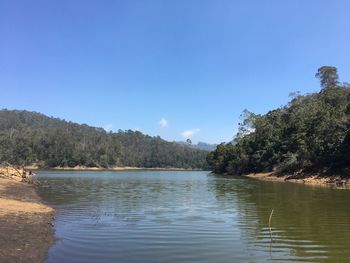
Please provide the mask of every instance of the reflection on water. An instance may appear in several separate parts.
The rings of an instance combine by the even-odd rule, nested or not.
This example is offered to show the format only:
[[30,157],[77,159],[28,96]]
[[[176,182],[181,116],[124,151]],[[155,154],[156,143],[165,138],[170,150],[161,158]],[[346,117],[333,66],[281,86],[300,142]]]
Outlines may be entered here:
[[[279,261],[287,259],[293,261],[298,260],[316,262],[350,262],[350,252],[348,248],[350,244],[350,215],[349,202],[350,192],[346,190],[337,190],[319,187],[313,187],[290,183],[268,182],[256,181],[248,179],[241,179],[239,184],[236,180],[217,177],[217,197],[222,202],[231,202],[227,200],[236,200],[236,204],[241,214],[242,225],[249,226],[245,234],[245,239],[249,240],[249,248],[264,251],[271,254],[271,258]],[[269,216],[271,209],[275,209],[272,219],[272,243],[268,224]]]
[[[55,225],[57,242],[50,250],[47,262],[259,262],[281,261],[292,262],[298,261],[309,262],[347,262],[350,258],[350,211],[348,203],[350,191],[321,188],[285,183],[262,182],[244,178],[235,178],[211,175],[207,172],[151,171],[128,171],[126,172],[41,172],[39,177],[43,183],[39,190],[40,194],[45,201],[56,208],[56,216]],[[271,225],[271,234],[268,225],[270,210],[274,209]]]

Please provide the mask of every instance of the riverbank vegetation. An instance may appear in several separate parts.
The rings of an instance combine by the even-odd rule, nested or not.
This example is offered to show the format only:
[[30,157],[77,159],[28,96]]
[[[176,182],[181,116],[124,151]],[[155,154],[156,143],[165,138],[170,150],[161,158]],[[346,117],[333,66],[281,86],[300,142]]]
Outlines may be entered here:
[[302,95],[298,93],[293,94],[291,100],[287,105],[270,111],[263,115],[253,113],[246,110],[242,113],[243,121],[239,125],[239,130],[234,140],[226,144],[221,144],[207,156],[207,161],[215,173],[238,174],[246,174],[272,171],[278,174],[295,174],[320,173],[328,175],[336,173],[349,174],[350,164],[350,85],[346,83],[340,83],[336,67],[324,66],[318,69],[316,76],[320,80],[321,90],[317,93]]
[[74,123],[33,112],[13,110],[0,110],[0,163],[7,163],[15,165],[31,164],[35,163],[42,167],[73,167],[77,166],[106,168],[114,166],[149,167],[169,167],[192,169],[206,169],[206,159],[207,151],[190,148],[189,146],[163,140],[159,137],[151,137],[140,132],[131,130],[114,132],[107,132],[103,129]]

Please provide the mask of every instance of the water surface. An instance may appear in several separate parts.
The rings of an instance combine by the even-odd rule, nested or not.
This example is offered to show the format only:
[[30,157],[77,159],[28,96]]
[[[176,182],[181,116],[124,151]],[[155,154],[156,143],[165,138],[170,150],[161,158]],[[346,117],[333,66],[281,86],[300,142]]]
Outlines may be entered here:
[[[255,181],[249,178],[216,176],[205,172],[161,171],[125,171],[109,172],[43,171],[38,174],[42,184],[38,189],[43,200],[56,209],[55,227],[57,242],[50,248],[47,262],[80,262],[84,263],[101,262],[170,262],[215,262],[219,263],[231,262],[350,262],[350,191],[307,186],[289,183]],[[271,233],[268,225],[269,215],[274,208],[271,224]]]

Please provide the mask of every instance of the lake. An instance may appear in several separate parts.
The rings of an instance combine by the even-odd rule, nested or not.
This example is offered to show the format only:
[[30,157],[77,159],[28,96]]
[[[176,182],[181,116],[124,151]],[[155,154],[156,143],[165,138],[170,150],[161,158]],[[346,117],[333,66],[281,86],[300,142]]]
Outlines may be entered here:
[[[113,172],[39,171],[38,178],[41,182],[39,193],[43,200],[57,210],[54,222],[57,242],[49,249],[47,263],[70,262],[84,263],[109,262],[135,263],[140,262],[217,262],[299,262],[350,262],[350,191],[308,186],[293,183],[267,182],[240,177],[224,177],[200,171],[119,171]],[[272,208],[274,210],[271,220],[271,232],[269,226],[269,218]]]

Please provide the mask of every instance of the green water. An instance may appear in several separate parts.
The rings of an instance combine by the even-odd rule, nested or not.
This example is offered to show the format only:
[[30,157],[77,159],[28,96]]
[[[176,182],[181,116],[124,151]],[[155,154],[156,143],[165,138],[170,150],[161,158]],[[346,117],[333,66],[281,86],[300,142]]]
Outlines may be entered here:
[[[47,262],[205,262],[298,262],[350,262],[350,190],[338,190],[287,183],[257,181],[245,178],[216,176],[205,172],[155,171],[81,172],[44,172],[39,172],[39,178],[42,183],[38,190],[44,201],[56,209],[55,230],[57,241],[50,249]],[[272,209],[271,232],[268,226],[269,216]]]

